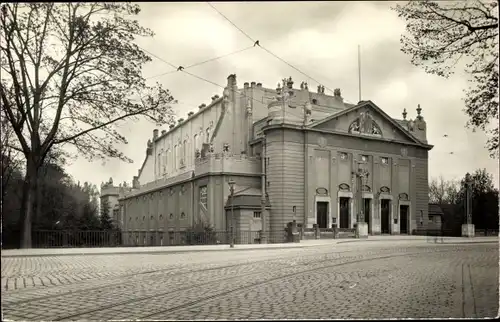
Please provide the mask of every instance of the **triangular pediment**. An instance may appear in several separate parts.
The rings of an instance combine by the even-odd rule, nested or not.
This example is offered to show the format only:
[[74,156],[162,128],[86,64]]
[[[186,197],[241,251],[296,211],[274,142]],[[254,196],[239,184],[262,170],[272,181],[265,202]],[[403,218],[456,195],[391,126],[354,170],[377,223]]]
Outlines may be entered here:
[[358,135],[362,137],[368,137],[377,138],[422,144],[422,143],[371,101],[363,101],[357,105],[310,124],[310,127],[315,129]]

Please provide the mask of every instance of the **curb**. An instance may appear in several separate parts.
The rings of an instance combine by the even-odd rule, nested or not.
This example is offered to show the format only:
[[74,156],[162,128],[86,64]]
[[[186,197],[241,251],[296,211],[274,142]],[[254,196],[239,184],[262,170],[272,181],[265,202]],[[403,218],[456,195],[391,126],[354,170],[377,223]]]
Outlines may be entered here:
[[117,251],[115,252],[93,253],[73,253],[53,254],[49,253],[45,254],[29,254],[1,255],[1,258],[12,258],[35,257],[48,257],[71,256],[80,256],[103,255],[124,255],[135,254],[133,255],[142,254],[152,255],[161,254],[161,255],[168,254],[192,253],[201,252],[212,252],[235,251],[267,250],[280,249],[291,249],[313,247],[329,246],[337,244],[335,242],[330,244],[325,244],[305,245],[305,244],[294,246],[288,246],[266,247],[244,248],[236,248],[208,249],[182,250],[169,250],[147,251],[143,251],[121,252]]

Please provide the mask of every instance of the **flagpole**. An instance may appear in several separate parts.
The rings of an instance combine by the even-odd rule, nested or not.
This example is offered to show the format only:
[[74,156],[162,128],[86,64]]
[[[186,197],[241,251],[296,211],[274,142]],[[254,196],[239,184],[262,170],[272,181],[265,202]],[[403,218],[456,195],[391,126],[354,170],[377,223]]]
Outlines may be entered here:
[[358,102],[361,101],[361,67],[360,50],[360,45],[358,45],[358,88],[359,98]]

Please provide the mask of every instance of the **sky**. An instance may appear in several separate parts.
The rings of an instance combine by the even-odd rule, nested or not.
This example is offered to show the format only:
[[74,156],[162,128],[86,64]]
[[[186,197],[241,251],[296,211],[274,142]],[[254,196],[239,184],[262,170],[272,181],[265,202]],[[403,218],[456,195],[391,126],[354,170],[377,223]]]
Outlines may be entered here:
[[[248,35],[281,58],[331,89],[340,88],[345,101],[354,103],[358,101],[358,44],[361,50],[362,99],[372,101],[392,117],[401,119],[405,107],[409,118],[415,119],[417,104],[421,106],[423,116],[427,123],[427,139],[434,147],[429,154],[429,178],[461,179],[465,173],[484,167],[494,176],[494,184],[498,187],[498,160],[491,159],[485,147],[486,135],[480,131],[475,132],[465,128],[467,117],[464,113],[463,91],[467,86],[467,77],[459,70],[448,79],[426,74],[421,68],[410,65],[410,57],[400,52],[400,37],[405,31],[405,22],[390,8],[395,2],[214,2],[213,5]],[[253,42],[226,20],[205,2],[167,3],[140,3],[142,10],[138,18],[140,23],[154,31],[155,37],[136,40],[139,45],[162,60],[153,57],[153,61],[145,66],[143,73],[146,78],[174,70],[165,61],[176,65],[186,66],[253,46]],[[239,87],[245,82],[260,82],[265,87],[274,88],[282,78],[291,76],[297,85],[306,80],[314,91],[318,84],[258,47],[253,47],[242,52],[191,68],[189,72],[223,86],[229,74],[236,74]],[[115,184],[127,181],[129,185],[146,157],[146,141],[152,137],[155,124],[141,121],[128,123],[121,128],[130,143],[121,147],[123,152],[135,162],[131,164],[117,160],[91,161],[81,158],[72,159],[67,169],[75,180],[91,182],[98,185],[112,177]],[[161,82],[180,103],[173,108],[178,117],[186,118],[188,112],[197,110],[201,103],[208,104],[214,94],[222,95],[222,88],[180,72],[149,79],[150,83]]]

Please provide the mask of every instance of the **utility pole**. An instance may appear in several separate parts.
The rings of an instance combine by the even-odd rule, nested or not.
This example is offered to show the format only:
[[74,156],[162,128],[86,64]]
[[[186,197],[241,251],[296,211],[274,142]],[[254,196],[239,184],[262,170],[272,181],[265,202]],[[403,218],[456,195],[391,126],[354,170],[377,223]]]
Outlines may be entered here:
[[358,45],[358,84],[359,98],[358,102],[362,101],[361,100],[361,66],[360,49],[360,45]]
[[234,248],[234,185],[235,183],[231,178],[228,183],[230,187],[231,201],[231,216],[230,235],[230,248]]

